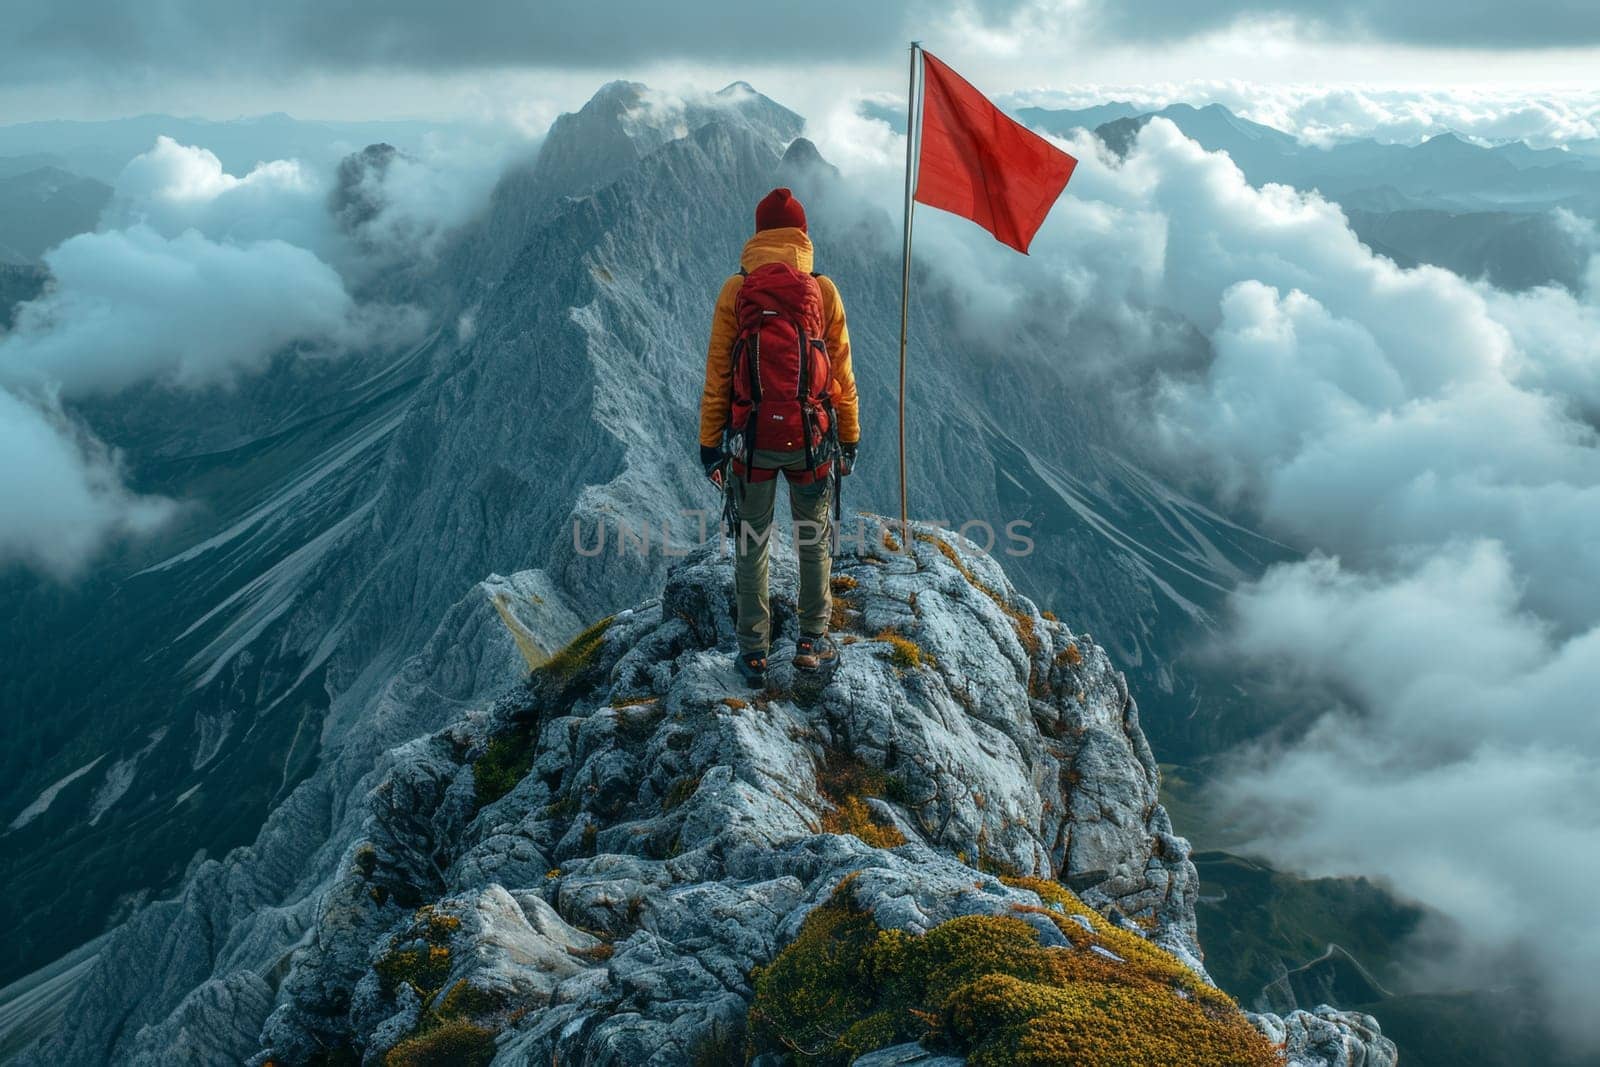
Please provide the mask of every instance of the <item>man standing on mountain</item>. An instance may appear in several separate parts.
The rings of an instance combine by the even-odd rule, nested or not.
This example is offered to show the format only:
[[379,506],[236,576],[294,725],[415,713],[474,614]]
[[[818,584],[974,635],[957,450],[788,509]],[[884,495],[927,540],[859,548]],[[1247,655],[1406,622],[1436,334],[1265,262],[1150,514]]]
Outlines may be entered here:
[[731,472],[740,525],[735,537],[738,668],[749,685],[763,686],[772,631],[768,592],[768,544],[780,471],[788,483],[799,565],[799,624],[793,663],[802,670],[817,670],[838,656],[827,631],[831,608],[830,474],[850,474],[859,442],[858,407],[844,307],[833,281],[813,271],[813,251],[802,206],[787,188],[776,188],[757,205],[756,232],[743,247],[740,269],[722,285],[713,317],[700,412],[700,456],[708,477],[721,488]]

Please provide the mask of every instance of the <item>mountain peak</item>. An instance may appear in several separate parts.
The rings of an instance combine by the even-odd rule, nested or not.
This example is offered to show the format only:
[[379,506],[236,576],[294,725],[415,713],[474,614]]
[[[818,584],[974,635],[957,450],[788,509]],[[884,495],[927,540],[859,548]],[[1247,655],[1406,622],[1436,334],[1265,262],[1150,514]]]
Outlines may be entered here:
[[741,82],[735,82],[714,94],[684,97],[659,92],[642,83],[618,80],[604,84],[578,112],[564,114],[556,120],[542,147],[536,169],[547,188],[562,196],[586,192],[610,182],[641,158],[712,123],[719,122],[751,129],[777,149],[799,135],[804,125],[802,118]]
[[1455,131],[1446,131],[1428,138],[1419,144],[1419,149],[1430,152],[1451,154],[1474,153],[1482,150],[1479,146],[1461,137]]
[[[920,526],[907,546],[876,522],[856,553],[839,557],[833,578],[841,656],[831,675],[804,675],[784,663],[796,617],[794,565],[774,559],[775,664],[767,689],[752,693],[734,672],[731,565],[707,548],[672,569],[661,596],[592,625],[503,700],[390,753],[302,949],[296,953],[254,1062],[297,1062],[328,1048],[428,1061],[447,1038],[516,1062],[729,1062],[730,1050],[814,1047],[899,1063],[924,1053],[912,1041],[932,1031],[887,975],[862,984],[828,968],[873,944],[906,956],[944,952],[954,991],[976,982],[1027,983],[1028,966],[1057,966],[1149,999],[1166,1035],[1241,1063],[1277,1063],[1263,1030],[1291,1044],[1328,1020],[1246,1016],[1208,982],[1194,938],[1195,870],[1157,797],[1157,771],[1124,681],[1102,649],[1018,596],[996,562],[962,539]],[[962,1053],[1000,1055],[1021,1030],[1052,1025],[1051,1001],[1022,993],[1014,1006],[974,999],[979,1024],[952,1038]],[[1105,1012],[1098,1026],[1121,1048],[1157,1039],[1138,1013]],[[970,946],[1000,942],[1017,968]],[[1392,1064],[1375,1038],[1365,1063]]]
[[648,86],[642,83],[619,79],[604,83],[579,110],[578,115],[588,112],[624,109],[636,105],[649,90]]
[[837,179],[840,175],[838,169],[823,157],[813,142],[803,137],[797,137],[786,149],[779,166],[779,180],[795,185],[810,187],[820,178],[826,180]]

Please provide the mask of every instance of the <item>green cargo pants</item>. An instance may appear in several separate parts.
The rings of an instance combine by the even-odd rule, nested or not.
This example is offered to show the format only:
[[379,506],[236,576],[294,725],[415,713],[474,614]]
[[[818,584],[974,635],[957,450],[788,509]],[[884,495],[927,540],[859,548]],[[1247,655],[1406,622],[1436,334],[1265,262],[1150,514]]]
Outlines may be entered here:
[[[761,482],[736,477],[741,528],[735,541],[736,567],[737,634],[740,651],[764,653],[770,648],[771,632],[768,581],[769,550],[777,487],[786,477],[779,475]],[[801,632],[808,635],[826,634],[831,610],[831,558],[830,499],[828,478],[821,478],[806,484],[789,483],[789,498],[798,558],[799,582],[798,602]],[[805,452],[755,451],[754,466],[759,469],[805,471]]]

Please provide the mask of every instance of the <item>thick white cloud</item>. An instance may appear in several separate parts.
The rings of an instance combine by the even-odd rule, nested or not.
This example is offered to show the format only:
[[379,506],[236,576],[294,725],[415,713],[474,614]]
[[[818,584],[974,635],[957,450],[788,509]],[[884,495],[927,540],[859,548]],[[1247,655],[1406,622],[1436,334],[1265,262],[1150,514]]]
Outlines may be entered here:
[[452,233],[481,214],[488,205],[493,188],[510,161],[531,151],[528,141],[512,139],[492,145],[462,140],[446,143],[429,141],[419,155],[395,154],[382,169],[370,168],[361,173],[356,191],[377,207],[375,214],[363,222],[356,233],[371,268],[381,268],[397,258],[413,262],[434,257]]
[[1455,981],[1499,982],[1507,961],[1532,961],[1567,1035],[1600,1040],[1585,980],[1600,960],[1600,928],[1582,918],[1592,913],[1592,887],[1600,876],[1600,723],[1594,696],[1600,692],[1600,627],[1561,638],[1548,622],[1524,609],[1517,572],[1499,544],[1483,541],[1447,546],[1412,567],[1384,576],[1351,572],[1328,558],[1276,569],[1236,598],[1232,646],[1251,663],[1290,673],[1306,692],[1347,693],[1352,707],[1331,709],[1304,738],[1285,748],[1257,748],[1239,757],[1222,778],[1227,810],[1255,835],[1253,848],[1314,875],[1372,874],[1454,919],[1461,957]]
[[193,228],[214,241],[248,242],[275,239],[326,254],[335,232],[327,211],[330,177],[314,172],[294,159],[260,163],[242,178],[226,173],[217,155],[201,147],[183,145],[162,135],[152,149],[127,163],[115,185],[115,195],[102,226],[114,230],[142,224],[167,237],[175,237]]
[[[1235,597],[1230,646],[1245,660],[1346,699],[1305,737],[1271,753],[1256,753],[1228,776],[1224,799],[1261,829],[1254,846],[1282,864],[1319,874],[1371,874],[1452,917],[1473,947],[1541,962],[1556,997],[1570,975],[1600,969],[1600,936],[1554,934],[1548,917],[1581,914],[1583,889],[1600,870],[1600,721],[1593,716],[1600,669],[1600,440],[1589,422],[1600,365],[1600,322],[1592,291],[1506,294],[1431,267],[1404,271],[1360,246],[1334,205],[1278,186],[1252,190],[1226,157],[1207,155],[1159,120],[1145,129],[1125,164],[1106,160],[1086,141],[1075,146],[1085,163],[1041,250],[1051,263],[1075,254],[1082,270],[1128,281],[1121,295],[1102,290],[1098,300],[1175,311],[1210,337],[1210,356],[1199,367],[1159,370],[1135,429],[1168,471],[1216,489],[1255,511],[1271,533],[1331,556],[1281,568]],[[1122,249],[1140,270],[1116,262],[1098,233],[1134,233]]]
[[359,301],[355,288],[397,260],[415,263],[434,255],[444,237],[482,207],[511,145],[494,153],[453,154],[442,146],[434,159],[391,156],[383,168],[358,168],[350,175],[369,210],[357,222],[336,219],[329,209],[336,179],[289,160],[261,163],[244,176],[229,175],[210,151],[164,138],[124,169],[99,231],[75,236],[45,255],[52,281],[42,295],[19,308],[12,332],[0,336],[0,465],[5,468],[7,511],[0,529],[0,562],[19,560],[63,575],[82,564],[107,537],[149,530],[171,506],[127,493],[112,454],[74,421],[61,404],[147,382],[190,391],[226,387],[284,353],[320,358],[405,344],[421,333],[425,315],[415,308]]
[[18,560],[61,577],[69,577],[106,537],[121,533],[141,534],[159,524],[171,510],[169,502],[134,496],[125,490],[114,459],[101,444],[79,432],[48,396],[29,402],[0,388],[0,502],[0,561]]
[[324,353],[404,340],[420,326],[414,315],[357,306],[337,273],[308,250],[275,239],[239,244],[215,241],[192,229],[169,238],[142,224],[129,229],[78,235],[45,256],[54,284],[42,297],[22,307],[14,331],[0,347],[7,378],[37,378],[57,385],[66,398],[114,391],[134,383],[153,380],[189,388],[226,383],[292,345]]
[[[1251,847],[1283,866],[1314,874],[1370,875],[1445,914],[1461,947],[1448,984],[1497,984],[1512,958],[1548,979],[1553,1009],[1577,1010],[1572,975],[1600,971],[1600,935],[1582,923],[1600,855],[1600,549],[1600,393],[1600,264],[1583,293],[1545,288],[1511,295],[1432,267],[1404,271],[1360,245],[1336,204],[1282,187],[1251,188],[1226,156],[1208,154],[1159,119],[1144,129],[1125,161],[1109,157],[1086,135],[1066,144],[1081,164],[1025,260],[965,222],[936,212],[918,213],[922,294],[956,293],[975,338],[992,344],[1020,326],[1056,324],[1060,357],[1107,397],[1128,396],[1125,433],[1167,475],[1229,498],[1275,535],[1316,554],[1238,592],[1223,639],[1242,669],[1266,670],[1328,711],[1305,736],[1240,757],[1214,800],[1259,831]],[[896,211],[893,150],[866,139],[858,156],[880,206]]]
[[[372,159],[358,154],[338,172],[311,167],[299,160],[263,161],[242,177],[227,174],[215,153],[161,136],[151,150],[129,162],[119,177],[102,228],[119,229],[144,225],[169,238],[193,229],[211,240],[241,244],[275,239],[315,253],[355,285],[397,259],[415,260],[432,256],[451,233],[481,212],[508,161],[529,151],[530,140],[513,136],[491,143],[465,138],[430,137],[416,154],[386,152]],[[329,206],[336,196],[345,203],[358,199],[362,210],[341,218]]]

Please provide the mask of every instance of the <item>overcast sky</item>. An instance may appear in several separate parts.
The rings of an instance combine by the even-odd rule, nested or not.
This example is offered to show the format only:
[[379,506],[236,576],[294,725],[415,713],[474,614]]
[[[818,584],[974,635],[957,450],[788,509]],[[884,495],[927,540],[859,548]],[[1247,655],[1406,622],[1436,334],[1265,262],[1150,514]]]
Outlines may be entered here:
[[600,81],[626,75],[665,88],[706,87],[741,78],[803,111],[825,93],[893,92],[901,85],[903,44],[915,36],[991,91],[1221,79],[1269,83],[1588,87],[1600,62],[1600,6],[1586,0],[1543,0],[1514,4],[1485,0],[1330,0],[1187,2],[1183,0],[808,0],[804,3],[754,5],[688,0],[667,4],[643,0],[386,0],[246,2],[242,0],[57,0],[0,0],[0,121],[107,117],[153,110],[218,118],[283,110],[304,117],[504,117],[581,105]]

